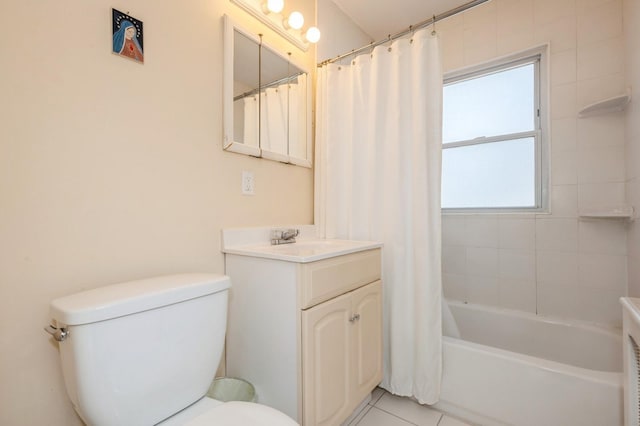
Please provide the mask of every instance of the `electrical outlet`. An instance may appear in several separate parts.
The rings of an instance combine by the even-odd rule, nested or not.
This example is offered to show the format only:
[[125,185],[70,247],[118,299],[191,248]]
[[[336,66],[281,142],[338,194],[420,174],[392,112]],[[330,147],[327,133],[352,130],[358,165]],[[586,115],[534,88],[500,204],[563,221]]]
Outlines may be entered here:
[[243,171],[242,174],[242,178],[241,191],[243,195],[254,195],[254,176],[253,172],[249,171]]

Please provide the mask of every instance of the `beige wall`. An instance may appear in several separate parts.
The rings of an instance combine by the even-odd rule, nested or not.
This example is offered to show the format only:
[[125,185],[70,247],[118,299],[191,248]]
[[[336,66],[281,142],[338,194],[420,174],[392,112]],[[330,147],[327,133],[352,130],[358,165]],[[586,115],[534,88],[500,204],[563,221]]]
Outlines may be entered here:
[[577,111],[590,103],[620,94],[625,90],[622,0],[494,0],[436,25],[443,42],[443,60],[447,71],[472,65],[544,43],[550,42],[550,108],[551,126],[550,157],[551,175],[550,214],[492,215],[445,215],[443,219],[443,276],[445,294],[451,298],[544,314],[616,325],[622,322],[618,298],[627,293],[627,225],[621,220],[587,220],[579,218],[579,211],[625,203],[625,160],[624,113],[619,113],[585,119],[577,119]]
[[[227,0],[177,2],[137,1],[132,3],[70,0],[62,2],[25,0],[5,3],[0,18],[0,58],[0,308],[0,425],[67,425],[80,424],[66,396],[60,372],[57,347],[41,329],[49,322],[48,302],[55,297],[106,284],[161,274],[195,271],[223,272],[223,257],[220,251],[220,229],[226,227],[313,222],[312,170],[222,152],[222,14],[227,13],[250,28],[264,32],[266,39],[301,56],[303,52],[282,42]],[[141,65],[111,54],[111,7],[127,11],[144,22],[145,65]],[[255,196],[240,195],[241,171],[250,169],[255,175]],[[314,21],[314,0],[289,0],[303,11],[308,21]],[[303,56],[310,69],[316,69],[314,48]]]
[[[627,86],[632,89],[632,101],[627,110],[626,119],[626,151],[627,193],[628,203],[640,210],[640,107],[638,103],[640,96],[640,3],[636,0],[624,0],[624,24],[626,47],[626,76]],[[637,220],[630,224],[628,238],[629,273],[628,277],[629,295],[635,297],[640,297],[640,226]]]

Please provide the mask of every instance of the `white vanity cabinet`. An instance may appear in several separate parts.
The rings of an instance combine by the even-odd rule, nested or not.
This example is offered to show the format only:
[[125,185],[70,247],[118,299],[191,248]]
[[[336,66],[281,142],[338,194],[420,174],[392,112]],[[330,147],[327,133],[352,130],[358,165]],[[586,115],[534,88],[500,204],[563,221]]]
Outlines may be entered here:
[[359,251],[316,260],[307,256],[292,257],[287,260],[226,252],[225,273],[231,277],[226,355],[227,375],[244,378],[254,384],[259,402],[281,410],[305,426],[338,425],[346,419],[378,384],[382,377],[382,309],[381,250],[379,245]]
[[381,346],[381,322],[382,318],[381,305],[381,281],[378,281],[317,305],[302,312],[303,408],[303,425],[338,425],[349,416],[358,405],[382,379]]

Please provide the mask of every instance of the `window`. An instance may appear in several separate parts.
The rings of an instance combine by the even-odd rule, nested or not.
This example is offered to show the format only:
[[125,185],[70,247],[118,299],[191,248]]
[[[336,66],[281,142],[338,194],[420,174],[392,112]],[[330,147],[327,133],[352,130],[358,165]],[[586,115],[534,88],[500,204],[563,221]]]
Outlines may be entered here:
[[445,78],[443,95],[442,209],[473,210],[537,211],[546,209],[546,190],[548,169],[546,165],[546,148],[543,143],[543,120],[541,96],[541,68],[542,52],[522,58],[511,59],[482,69],[477,69]]

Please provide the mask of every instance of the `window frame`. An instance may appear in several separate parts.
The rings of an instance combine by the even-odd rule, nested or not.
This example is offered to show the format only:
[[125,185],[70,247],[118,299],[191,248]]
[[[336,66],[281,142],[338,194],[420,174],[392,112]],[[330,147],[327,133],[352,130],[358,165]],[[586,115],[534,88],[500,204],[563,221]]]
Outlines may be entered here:
[[534,129],[530,131],[497,135],[488,137],[482,136],[473,139],[449,142],[442,142],[442,150],[518,139],[534,138],[535,164],[535,206],[483,207],[461,207],[449,208],[441,207],[442,213],[547,213],[549,209],[549,145],[548,140],[549,106],[549,94],[548,45],[544,45],[511,55],[502,57],[492,61],[446,73],[444,77],[443,86],[497,73],[529,64],[534,64]]

